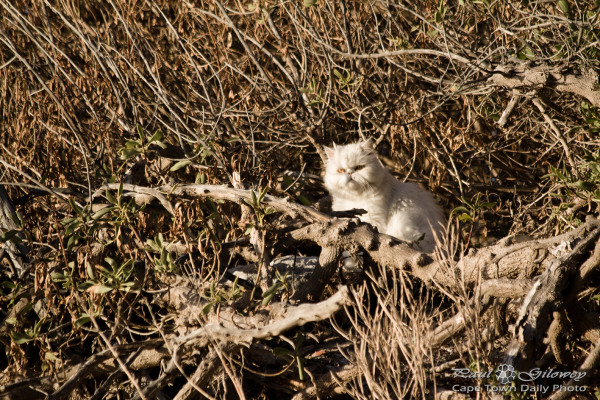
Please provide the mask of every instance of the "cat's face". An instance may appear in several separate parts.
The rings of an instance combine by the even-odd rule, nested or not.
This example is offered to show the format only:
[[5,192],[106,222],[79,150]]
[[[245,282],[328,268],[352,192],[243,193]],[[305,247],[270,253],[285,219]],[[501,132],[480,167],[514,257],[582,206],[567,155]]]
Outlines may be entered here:
[[340,146],[334,146],[333,148],[325,147],[325,151],[327,159],[325,178],[325,185],[332,194],[342,191],[359,193],[375,185],[381,181],[383,168],[379,162],[372,147],[372,143],[369,141]]

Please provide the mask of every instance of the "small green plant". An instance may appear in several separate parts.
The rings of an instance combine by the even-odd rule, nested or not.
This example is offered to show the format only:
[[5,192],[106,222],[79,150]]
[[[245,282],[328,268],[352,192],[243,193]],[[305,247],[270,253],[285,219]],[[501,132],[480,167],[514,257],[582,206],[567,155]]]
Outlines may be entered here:
[[273,353],[277,356],[288,356],[293,358],[297,364],[298,368],[299,377],[300,381],[305,381],[305,373],[304,368],[303,359],[301,355],[301,347],[305,339],[305,335],[301,332],[298,332],[294,341],[292,350],[282,347],[276,347],[272,349]]
[[64,237],[67,241],[67,250],[71,250],[74,245],[80,240],[85,239],[92,236],[99,226],[99,222],[90,217],[89,206],[85,205],[82,209],[71,197],[69,203],[71,207],[75,212],[77,216],[64,219],[60,222],[65,228]]
[[477,218],[480,211],[491,208],[496,206],[496,202],[483,201],[479,192],[474,199],[468,200],[463,196],[461,199],[464,205],[465,206],[460,206],[453,209],[450,215],[451,217],[456,216],[462,222],[473,222]]
[[408,49],[412,47],[410,41],[407,39],[396,36],[397,37],[392,37],[388,38],[390,45],[398,49]]
[[133,260],[131,259],[122,262],[107,256],[104,260],[111,268],[102,267],[98,270],[99,276],[96,276],[89,263],[87,266],[86,271],[90,280],[79,285],[78,289],[82,291],[86,291],[98,294],[102,294],[110,292],[114,290],[120,290],[124,292],[129,292],[133,287],[135,283],[130,280],[133,272]]
[[313,98],[307,104],[307,106],[312,107],[320,104],[324,102],[323,91],[319,86],[314,77],[313,77],[311,81],[304,87],[299,89],[300,92],[309,95]]
[[27,312],[32,309],[32,304],[29,300],[29,294],[26,290],[22,290],[22,284],[8,281],[4,281],[1,285],[2,288],[8,289],[8,293],[4,294],[4,289],[0,293],[3,301],[7,299],[10,299],[5,306],[7,310],[11,310],[22,299],[26,298],[28,301],[25,307],[21,310],[19,314],[15,314],[12,316],[6,318],[5,322],[8,324],[15,325],[17,322],[17,317]]
[[575,197],[580,197],[586,199],[591,199],[593,202],[600,203],[600,151],[593,153],[588,153],[584,155],[582,163],[578,166],[576,171],[571,171],[573,170],[564,163],[560,168],[549,166],[551,172],[542,178],[553,179],[562,183],[564,194],[569,200]]
[[289,271],[288,271],[282,276],[278,270],[276,270],[275,273],[277,281],[263,293],[262,297],[263,297],[262,305],[265,306],[269,304],[273,298],[280,290],[284,289],[288,291],[290,290],[286,281],[287,277],[288,277]]
[[312,204],[311,201],[302,194],[301,191],[304,186],[305,182],[302,180],[294,180],[289,176],[285,175],[287,176],[283,176],[283,192],[288,193],[294,197],[297,201],[306,206],[310,206]]
[[163,135],[161,130],[157,130],[152,136],[147,136],[140,124],[137,123],[136,130],[140,139],[134,140],[129,140],[126,142],[124,147],[119,150],[121,159],[125,161],[142,154],[146,154],[152,145],[156,145],[164,149],[166,146],[162,141]]
[[148,246],[147,250],[159,254],[159,257],[155,257],[153,260],[154,265],[158,271],[172,273],[177,273],[179,270],[174,261],[171,252],[167,250],[168,244],[165,244],[164,239],[162,233],[158,233],[158,234],[153,240],[149,239],[145,242]]
[[56,283],[61,284],[63,289],[69,289],[75,287],[73,278],[73,274],[75,269],[75,263],[76,262],[72,261],[67,264],[70,270],[66,271],[62,271],[60,272],[56,271],[51,273],[51,277],[52,281]]
[[442,23],[446,14],[446,8],[444,2],[444,0],[441,0],[439,4],[438,9],[435,14],[434,19],[435,23]]
[[334,74],[338,79],[338,84],[341,90],[347,87],[352,83],[353,79],[352,75],[349,71],[347,74],[341,74],[343,73],[336,69],[332,69]]
[[23,344],[31,341],[37,339],[40,333],[41,327],[45,319],[43,318],[38,319],[33,326],[34,327],[27,328],[23,331],[18,332],[14,331],[10,332],[10,336],[13,342],[17,344]]
[[209,313],[213,307],[217,307],[221,304],[225,304],[233,300],[235,300],[241,297],[241,290],[238,285],[238,281],[236,277],[231,288],[227,290],[217,286],[215,282],[211,282],[207,293],[203,297],[209,301],[202,309],[202,311],[205,315]]
[[588,130],[593,133],[600,133],[600,108],[592,106],[590,103],[584,100],[580,106],[580,111],[587,125]]
[[117,191],[116,198],[108,188],[106,191],[106,198],[110,205],[91,214],[89,203],[82,208],[71,198],[69,200],[71,207],[75,212],[76,216],[64,219],[61,223],[65,228],[65,233],[64,235],[67,240],[67,250],[71,250],[75,244],[82,240],[88,242],[93,241],[94,233],[104,224],[108,223],[108,226],[114,228],[115,233],[113,240],[104,245],[121,240],[121,228],[123,224],[131,222],[131,216],[145,210],[145,205],[137,206],[133,197],[127,202],[123,202],[123,183],[121,183]]
[[249,224],[246,233],[251,235],[256,234],[258,237],[257,242],[261,248],[261,249],[257,251],[259,253],[258,268],[255,284],[251,297],[253,298],[255,290],[259,285],[259,282],[261,278],[261,271],[265,260],[264,258],[265,248],[266,222],[265,220],[267,216],[274,213],[275,209],[264,204],[263,201],[269,187],[265,187],[258,195],[252,190],[250,200],[245,199],[245,202],[253,209],[254,215],[254,222]]
[[0,243],[5,243],[10,241],[14,243],[14,244],[18,244],[23,243],[21,239],[18,235],[20,231],[18,230],[7,230],[9,231],[1,232],[0,235]]
[[596,305],[596,306],[600,306],[600,293],[599,293],[592,296],[591,299]]
[[[268,190],[268,187],[264,187],[258,195],[258,197],[252,189],[251,194],[251,200],[245,199],[243,200],[253,209],[256,220],[256,227],[261,229],[265,227],[265,217],[275,212],[274,208],[264,205],[263,202],[265,196]],[[250,229],[255,226],[251,223],[248,228],[247,233],[249,233]]]

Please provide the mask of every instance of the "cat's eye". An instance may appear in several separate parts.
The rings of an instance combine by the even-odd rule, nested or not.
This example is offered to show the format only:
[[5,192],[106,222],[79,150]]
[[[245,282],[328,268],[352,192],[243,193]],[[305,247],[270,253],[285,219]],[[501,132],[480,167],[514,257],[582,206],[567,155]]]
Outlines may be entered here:
[[343,173],[346,171],[342,168],[338,168],[337,171],[339,173]]
[[358,171],[364,168],[366,166],[364,165],[359,165],[355,166],[354,170],[357,171]]

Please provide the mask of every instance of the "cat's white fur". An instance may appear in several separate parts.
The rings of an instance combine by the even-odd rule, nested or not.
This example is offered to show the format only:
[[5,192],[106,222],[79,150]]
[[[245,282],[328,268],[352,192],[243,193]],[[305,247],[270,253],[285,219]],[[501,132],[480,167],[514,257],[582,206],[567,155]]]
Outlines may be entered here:
[[373,225],[381,232],[409,242],[418,241],[416,247],[423,251],[432,252],[435,247],[434,231],[439,235],[444,223],[443,213],[430,192],[421,189],[417,184],[400,182],[381,164],[376,155],[371,140],[351,144],[324,148],[327,157],[325,177],[325,185],[332,197],[332,210],[337,211],[356,209],[363,209],[368,212],[359,218]]

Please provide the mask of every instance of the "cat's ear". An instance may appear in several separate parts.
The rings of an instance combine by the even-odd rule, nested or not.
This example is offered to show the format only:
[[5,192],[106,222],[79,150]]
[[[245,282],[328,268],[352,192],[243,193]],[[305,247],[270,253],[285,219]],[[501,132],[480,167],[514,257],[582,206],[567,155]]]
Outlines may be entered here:
[[333,144],[333,148],[325,146],[324,145],[324,150],[327,157],[329,159],[333,158],[336,146],[334,142]]
[[361,148],[367,151],[373,151],[374,149],[374,143],[372,139],[373,138],[369,138],[363,142],[360,143]]

